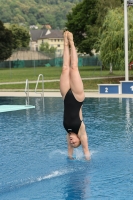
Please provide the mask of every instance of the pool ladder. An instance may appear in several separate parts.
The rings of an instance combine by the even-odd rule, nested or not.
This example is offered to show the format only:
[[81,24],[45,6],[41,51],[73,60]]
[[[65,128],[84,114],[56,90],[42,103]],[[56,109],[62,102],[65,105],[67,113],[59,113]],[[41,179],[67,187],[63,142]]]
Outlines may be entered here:
[[26,99],[26,105],[29,105],[29,83],[27,78],[26,81],[25,87]]
[[[44,78],[43,74],[39,74],[38,78],[35,89],[35,93],[40,93],[43,98],[44,96]],[[38,82],[39,84],[40,77],[42,77],[42,92],[37,92]]]

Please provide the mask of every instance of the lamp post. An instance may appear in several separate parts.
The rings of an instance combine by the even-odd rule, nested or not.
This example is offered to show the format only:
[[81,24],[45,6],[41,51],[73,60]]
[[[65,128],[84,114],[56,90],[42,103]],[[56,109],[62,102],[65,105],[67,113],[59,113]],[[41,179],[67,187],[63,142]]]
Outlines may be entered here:
[[124,0],[124,27],[125,33],[124,31],[125,35],[125,81],[128,81],[129,77],[128,66],[128,26],[127,11],[127,7],[128,3],[127,5],[127,0]]
[[128,18],[127,15],[128,17],[127,12],[127,7],[129,6],[133,6],[133,0],[124,0],[124,22],[125,36],[125,81],[129,81],[129,77],[128,62]]

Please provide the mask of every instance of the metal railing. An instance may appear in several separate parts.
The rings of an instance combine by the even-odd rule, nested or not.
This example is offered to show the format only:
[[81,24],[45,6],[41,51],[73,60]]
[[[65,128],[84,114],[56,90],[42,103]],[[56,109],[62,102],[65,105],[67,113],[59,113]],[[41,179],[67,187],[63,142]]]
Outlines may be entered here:
[[25,87],[26,99],[26,105],[29,105],[29,83],[27,78],[26,81]]
[[[44,96],[44,78],[43,74],[39,74],[36,85],[35,89],[35,93],[40,93],[43,98]],[[40,78],[41,76],[42,78],[42,92],[37,92],[38,82],[39,84]]]

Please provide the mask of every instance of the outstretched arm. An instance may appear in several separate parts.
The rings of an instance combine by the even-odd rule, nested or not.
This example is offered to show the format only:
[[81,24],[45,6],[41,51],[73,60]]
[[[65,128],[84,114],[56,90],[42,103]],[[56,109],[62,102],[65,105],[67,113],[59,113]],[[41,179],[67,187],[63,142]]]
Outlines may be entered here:
[[72,158],[73,154],[73,148],[70,143],[68,134],[67,133],[67,137],[68,151],[68,157],[71,159],[73,159],[73,156]]
[[80,136],[79,134],[81,142],[81,143],[83,150],[86,160],[90,160],[91,156],[90,158],[90,152],[88,146],[88,139],[85,127],[84,123],[82,122],[80,130]]

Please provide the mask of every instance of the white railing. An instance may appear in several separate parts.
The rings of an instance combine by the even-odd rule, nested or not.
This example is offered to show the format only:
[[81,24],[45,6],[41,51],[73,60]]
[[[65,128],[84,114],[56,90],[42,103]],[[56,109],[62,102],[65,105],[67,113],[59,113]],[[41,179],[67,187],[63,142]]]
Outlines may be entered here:
[[29,83],[27,78],[26,81],[25,87],[26,99],[26,105],[29,105]]
[[[40,93],[43,98],[44,96],[44,78],[43,74],[39,74],[36,85],[35,89],[35,93]],[[39,84],[40,78],[41,76],[42,78],[42,92],[37,92],[38,82]]]

